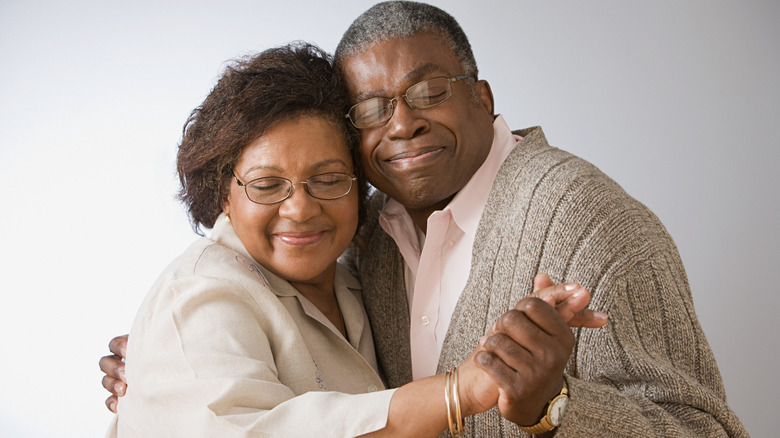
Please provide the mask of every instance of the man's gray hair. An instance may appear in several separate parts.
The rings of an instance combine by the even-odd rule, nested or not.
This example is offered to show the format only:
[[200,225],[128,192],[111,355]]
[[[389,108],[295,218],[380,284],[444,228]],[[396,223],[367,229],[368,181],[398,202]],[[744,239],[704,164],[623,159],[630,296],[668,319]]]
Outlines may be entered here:
[[367,50],[374,44],[391,39],[408,37],[424,32],[432,32],[441,36],[447,40],[453,52],[462,65],[463,73],[477,80],[478,70],[471,46],[463,30],[454,18],[444,11],[434,6],[423,3],[407,1],[387,1],[375,5],[358,17],[345,32],[335,51],[334,60],[337,67],[348,58],[361,54]]

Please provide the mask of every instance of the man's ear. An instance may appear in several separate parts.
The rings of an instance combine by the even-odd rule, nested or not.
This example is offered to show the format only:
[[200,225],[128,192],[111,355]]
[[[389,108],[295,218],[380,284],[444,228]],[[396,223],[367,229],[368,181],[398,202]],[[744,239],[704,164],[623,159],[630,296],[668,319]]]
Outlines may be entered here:
[[492,92],[491,88],[489,84],[485,79],[476,81],[474,86],[475,92],[478,98],[482,105],[491,116],[495,116],[494,111],[494,101]]

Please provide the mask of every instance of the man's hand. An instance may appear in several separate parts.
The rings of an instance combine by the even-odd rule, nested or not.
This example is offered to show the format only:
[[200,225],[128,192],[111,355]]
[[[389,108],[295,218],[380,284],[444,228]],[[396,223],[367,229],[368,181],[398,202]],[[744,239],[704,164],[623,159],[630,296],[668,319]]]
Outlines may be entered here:
[[569,327],[601,327],[607,322],[607,316],[600,312],[594,312],[585,308],[590,300],[590,291],[575,283],[554,285],[546,275],[540,274],[534,279],[534,294],[518,302],[515,308],[501,316],[481,342],[482,351],[477,352],[475,358],[480,367],[492,376],[499,388],[498,408],[502,416],[519,425],[528,426],[535,424],[542,416],[546,404],[560,392],[563,382],[563,373],[574,345],[574,337]]
[[113,338],[109,344],[109,348],[113,355],[105,356],[101,358],[99,362],[100,368],[106,375],[102,378],[102,385],[113,394],[106,399],[106,405],[109,410],[115,413],[119,397],[125,394],[127,387],[124,370],[125,365],[123,361],[126,355],[126,351],[128,335],[124,335]]

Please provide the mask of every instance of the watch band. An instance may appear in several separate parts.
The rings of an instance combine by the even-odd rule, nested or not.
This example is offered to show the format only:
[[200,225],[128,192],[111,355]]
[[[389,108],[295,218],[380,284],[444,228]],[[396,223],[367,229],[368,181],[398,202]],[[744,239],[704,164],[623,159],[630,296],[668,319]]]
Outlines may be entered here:
[[551,420],[551,408],[559,398],[568,398],[568,388],[565,379],[560,393],[547,404],[545,415],[541,418],[539,422],[531,426],[519,426],[521,430],[531,434],[542,434],[551,431],[558,426],[554,425]]

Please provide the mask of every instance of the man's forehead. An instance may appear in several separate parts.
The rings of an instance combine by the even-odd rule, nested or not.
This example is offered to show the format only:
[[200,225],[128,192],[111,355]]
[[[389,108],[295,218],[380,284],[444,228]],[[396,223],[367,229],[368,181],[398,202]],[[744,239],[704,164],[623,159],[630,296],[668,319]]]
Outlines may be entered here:
[[391,93],[397,91],[395,88],[399,87],[403,88],[426,79],[437,76],[447,76],[451,75],[450,70],[435,63],[427,62],[421,65],[414,67],[395,77],[388,77],[385,70],[381,69],[381,64],[376,68],[359,75],[349,75],[346,79],[351,96],[358,99],[379,96],[386,96],[382,93]]
[[407,88],[417,82],[437,76],[453,76],[462,73],[461,63],[445,39],[437,34],[424,33],[410,37],[390,39],[370,45],[364,51],[352,55],[342,61],[342,68],[351,99],[356,100],[379,96],[386,97],[390,94],[402,93]]

